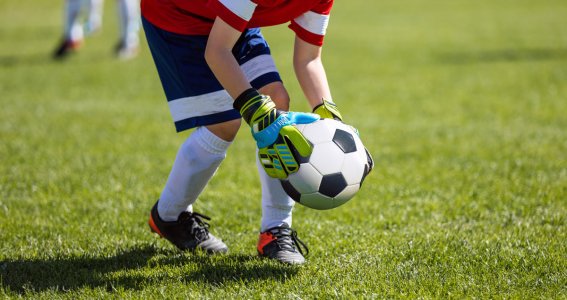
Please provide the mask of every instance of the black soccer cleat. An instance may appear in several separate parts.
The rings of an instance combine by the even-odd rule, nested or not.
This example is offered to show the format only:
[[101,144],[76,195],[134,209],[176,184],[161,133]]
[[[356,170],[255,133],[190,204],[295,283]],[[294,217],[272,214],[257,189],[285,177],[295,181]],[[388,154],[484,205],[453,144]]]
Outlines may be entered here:
[[210,220],[210,218],[204,215],[198,213],[185,211],[180,214],[177,221],[168,222],[164,221],[158,216],[157,203],[152,207],[149,223],[151,230],[172,243],[181,250],[193,251],[198,248],[203,250],[211,254],[216,253],[227,253],[228,247],[218,238],[209,233],[209,224],[202,219]]
[[63,40],[55,50],[53,54],[53,58],[56,59],[63,59],[67,57],[72,53],[77,51],[82,45],[83,41],[81,40],[74,41],[72,40]]
[[277,260],[283,263],[292,264],[301,264],[305,263],[302,247],[304,248],[306,256],[308,253],[308,248],[297,236],[297,232],[284,223],[282,226],[270,228],[264,232],[260,233],[257,249],[260,257],[264,257]]

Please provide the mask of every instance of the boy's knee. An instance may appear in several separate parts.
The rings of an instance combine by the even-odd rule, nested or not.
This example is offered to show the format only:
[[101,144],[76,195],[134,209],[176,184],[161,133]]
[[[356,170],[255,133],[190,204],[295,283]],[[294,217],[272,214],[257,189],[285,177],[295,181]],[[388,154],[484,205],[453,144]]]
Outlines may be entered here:
[[235,119],[225,122],[216,124],[208,125],[206,126],[208,130],[218,137],[228,142],[233,141],[237,134],[241,124],[241,119]]
[[273,82],[259,89],[259,93],[270,96],[272,100],[276,105],[279,110],[285,110],[285,111],[289,110],[290,97],[282,82]]

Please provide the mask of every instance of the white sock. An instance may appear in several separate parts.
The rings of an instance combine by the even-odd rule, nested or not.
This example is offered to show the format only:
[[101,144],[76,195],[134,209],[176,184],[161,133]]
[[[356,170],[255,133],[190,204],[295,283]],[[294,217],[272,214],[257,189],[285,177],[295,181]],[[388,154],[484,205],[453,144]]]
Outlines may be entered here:
[[64,29],[64,36],[66,40],[77,41],[83,39],[83,31],[81,23],[79,19],[81,11],[83,4],[82,0],[67,0],[65,4]]
[[260,180],[262,188],[262,209],[261,232],[263,232],[270,228],[283,225],[285,223],[292,227],[292,210],[295,203],[285,192],[279,180],[268,176],[261,164],[257,154],[256,156],[256,162],[259,173]]
[[118,3],[119,18],[121,34],[121,40],[126,48],[133,48],[138,47],[139,43],[139,30],[140,26],[139,21],[140,20],[139,11],[140,4],[138,0],[119,0]]
[[220,165],[226,156],[226,152],[231,143],[223,140],[212,133],[204,127],[199,127],[193,132],[181,146],[179,150],[165,186],[158,202],[158,212],[160,217],[165,221],[173,221],[177,220],[180,213],[184,211],[192,211],[192,205],[201,193]]

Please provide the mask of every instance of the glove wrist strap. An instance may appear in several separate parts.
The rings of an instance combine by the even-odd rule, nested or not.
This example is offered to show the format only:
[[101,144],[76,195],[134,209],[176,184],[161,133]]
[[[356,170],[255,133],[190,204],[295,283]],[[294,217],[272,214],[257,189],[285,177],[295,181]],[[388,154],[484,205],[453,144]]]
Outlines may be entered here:
[[255,97],[260,95],[260,94],[257,90],[253,88],[249,88],[240,94],[235,100],[233,104],[233,106],[236,110],[240,111],[245,104],[251,99]]
[[252,101],[256,99],[261,99],[260,94],[257,90],[253,88],[249,88],[239,95],[235,100],[232,106],[239,111],[246,122],[250,124],[252,118],[254,113],[261,105],[261,101],[258,101],[258,104]]

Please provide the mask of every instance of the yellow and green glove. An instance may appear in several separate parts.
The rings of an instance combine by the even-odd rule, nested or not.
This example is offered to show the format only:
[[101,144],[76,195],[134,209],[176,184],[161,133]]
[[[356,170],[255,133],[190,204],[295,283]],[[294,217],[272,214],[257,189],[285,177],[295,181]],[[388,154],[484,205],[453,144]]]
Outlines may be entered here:
[[[322,118],[333,119],[342,122],[342,116],[340,113],[336,104],[328,100],[323,99],[323,102],[313,108],[313,113],[318,114]],[[373,158],[366,147],[365,148],[369,168],[368,173],[372,170],[374,166],[374,162]],[[359,134],[359,131],[355,128],[351,126],[356,133]]]
[[277,110],[274,103],[269,96],[261,95],[256,89],[248,89],[241,94],[234,102],[234,108],[238,110],[246,122],[250,125],[252,134],[257,144],[259,151],[259,159],[267,174],[271,177],[285,179],[290,174],[295,172],[299,169],[299,165],[292,151],[296,151],[302,156],[309,156],[313,150],[310,142],[292,125],[297,124],[308,124],[316,121],[320,119],[318,115],[309,113],[287,112]]
[[334,119],[342,122],[342,117],[340,113],[336,104],[328,100],[323,99],[323,102],[315,107],[313,110],[313,113],[318,114],[321,118],[326,119]]

